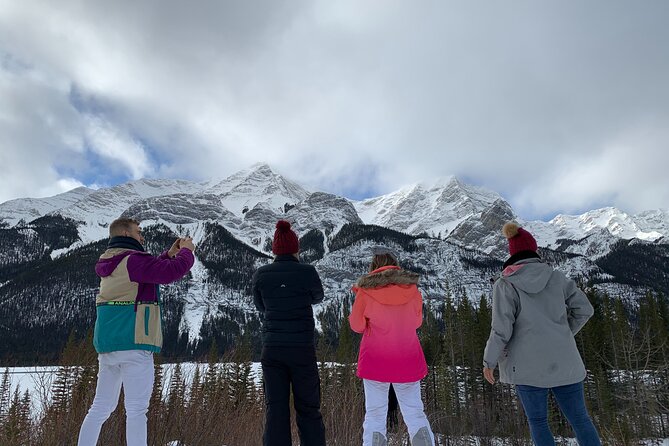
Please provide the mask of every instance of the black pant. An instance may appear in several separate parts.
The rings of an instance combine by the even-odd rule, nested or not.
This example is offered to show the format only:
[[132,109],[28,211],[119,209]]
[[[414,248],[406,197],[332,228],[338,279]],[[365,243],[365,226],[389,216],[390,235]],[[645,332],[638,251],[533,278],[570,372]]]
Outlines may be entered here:
[[263,348],[261,356],[265,392],[266,412],[265,432],[263,438],[265,446],[292,446],[290,427],[290,387],[292,386],[297,425],[299,432],[301,446],[325,446],[325,431],[320,408],[320,381],[316,361],[315,348],[311,346],[289,347],[276,347],[268,346]]

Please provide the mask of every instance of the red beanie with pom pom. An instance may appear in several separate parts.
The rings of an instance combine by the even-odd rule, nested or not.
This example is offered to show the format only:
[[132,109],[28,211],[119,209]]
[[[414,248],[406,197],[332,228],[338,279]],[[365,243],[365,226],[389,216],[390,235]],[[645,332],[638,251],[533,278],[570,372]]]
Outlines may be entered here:
[[297,236],[291,228],[290,222],[283,220],[279,220],[276,225],[276,229],[274,234],[272,246],[272,252],[276,255],[294,254],[299,252],[299,241]]
[[510,256],[522,251],[530,251],[537,252],[537,243],[533,236],[527,231],[514,222],[509,222],[504,225],[502,231],[503,235],[508,239]]

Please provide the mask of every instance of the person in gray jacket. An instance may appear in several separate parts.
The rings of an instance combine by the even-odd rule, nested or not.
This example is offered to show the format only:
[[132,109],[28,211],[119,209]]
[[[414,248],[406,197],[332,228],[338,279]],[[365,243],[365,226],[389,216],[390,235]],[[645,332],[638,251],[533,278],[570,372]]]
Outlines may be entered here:
[[585,406],[583,383],[586,376],[586,370],[578,350],[574,337],[593,314],[593,309],[586,296],[577,286],[575,282],[543,262],[537,253],[537,243],[533,236],[514,222],[507,222],[502,230],[509,243],[510,258],[504,263],[502,275],[493,286],[492,323],[491,332],[484,351],[483,373],[486,380],[492,384],[496,383],[492,372],[499,365],[500,382],[514,385],[525,412],[534,444],[540,446],[556,444],[548,424],[547,409],[548,391],[552,392],[561,410],[574,430],[580,446],[600,445],[600,439]]

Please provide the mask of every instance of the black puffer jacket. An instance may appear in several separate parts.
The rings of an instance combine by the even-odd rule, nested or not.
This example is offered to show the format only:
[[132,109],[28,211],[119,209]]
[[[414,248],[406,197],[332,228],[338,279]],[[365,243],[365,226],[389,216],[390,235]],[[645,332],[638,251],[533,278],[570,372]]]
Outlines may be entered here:
[[313,317],[312,304],[320,303],[323,299],[324,295],[322,284],[317,272],[313,266],[300,263],[298,259],[291,255],[281,255],[276,257],[273,263],[261,267],[254,273],[252,285],[255,306],[260,312],[263,323],[262,334],[263,346],[301,346],[314,344],[314,332],[315,326]]

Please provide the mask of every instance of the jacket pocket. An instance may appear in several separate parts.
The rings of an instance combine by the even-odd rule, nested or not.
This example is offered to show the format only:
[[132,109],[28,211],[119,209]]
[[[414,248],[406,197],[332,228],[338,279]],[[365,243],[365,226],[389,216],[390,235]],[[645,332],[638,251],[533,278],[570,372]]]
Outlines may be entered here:
[[162,335],[161,312],[160,304],[150,303],[146,304],[139,304],[137,309],[135,323],[135,337],[134,342],[137,344],[144,344],[161,347],[163,339]]

